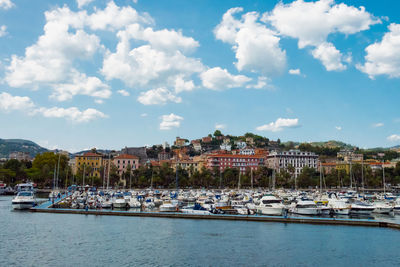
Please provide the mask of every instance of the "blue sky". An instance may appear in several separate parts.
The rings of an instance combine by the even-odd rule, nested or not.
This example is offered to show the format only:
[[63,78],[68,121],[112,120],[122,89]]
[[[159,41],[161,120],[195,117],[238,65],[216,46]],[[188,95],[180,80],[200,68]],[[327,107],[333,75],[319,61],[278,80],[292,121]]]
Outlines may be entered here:
[[392,146],[400,144],[399,80],[400,74],[400,16],[397,1],[362,1],[334,1],[162,1],[140,0],[103,1],[99,0],[56,1],[0,0],[0,138],[27,138],[47,147],[76,151],[91,147],[119,149],[125,146],[137,146],[170,142],[177,136],[194,139],[212,132],[217,128],[224,133],[239,135],[252,132],[274,139],[298,141],[323,141],[336,139],[362,147]]

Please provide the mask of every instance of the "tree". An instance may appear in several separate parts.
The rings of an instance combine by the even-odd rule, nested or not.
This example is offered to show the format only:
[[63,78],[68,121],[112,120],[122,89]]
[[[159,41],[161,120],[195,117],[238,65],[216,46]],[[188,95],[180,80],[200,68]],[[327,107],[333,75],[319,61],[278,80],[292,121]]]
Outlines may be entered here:
[[215,137],[220,136],[222,136],[222,134],[220,130],[215,130],[214,135]]

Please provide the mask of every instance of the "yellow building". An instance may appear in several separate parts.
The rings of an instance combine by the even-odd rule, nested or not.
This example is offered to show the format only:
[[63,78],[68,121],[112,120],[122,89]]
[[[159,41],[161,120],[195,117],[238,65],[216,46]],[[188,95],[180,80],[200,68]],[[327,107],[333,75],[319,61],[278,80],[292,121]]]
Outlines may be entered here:
[[76,156],[75,161],[76,167],[78,171],[79,172],[83,170],[83,169],[85,165],[86,170],[86,172],[85,170],[87,176],[91,176],[100,177],[100,169],[103,163],[103,159],[101,154],[99,154],[91,152],[87,152],[82,155],[78,156]]

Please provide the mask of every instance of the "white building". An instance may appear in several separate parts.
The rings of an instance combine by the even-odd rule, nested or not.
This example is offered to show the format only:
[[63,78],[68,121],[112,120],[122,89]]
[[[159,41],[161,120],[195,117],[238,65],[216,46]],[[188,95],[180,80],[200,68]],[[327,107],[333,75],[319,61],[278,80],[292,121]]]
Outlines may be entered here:
[[239,152],[240,155],[255,155],[255,150],[252,148],[243,148],[245,149],[240,149]]
[[224,143],[220,145],[220,149],[222,150],[231,151],[231,145],[228,143]]
[[234,142],[238,149],[243,149],[247,147],[247,146],[246,142],[240,141],[236,141]]
[[300,174],[302,169],[306,167],[317,169],[318,165],[318,155],[312,152],[304,152],[297,150],[291,150],[287,151],[280,152],[274,151],[269,154],[267,158],[267,163],[268,167],[274,169],[279,172],[282,169],[286,169],[290,166],[292,166],[296,169],[294,174],[296,178]]

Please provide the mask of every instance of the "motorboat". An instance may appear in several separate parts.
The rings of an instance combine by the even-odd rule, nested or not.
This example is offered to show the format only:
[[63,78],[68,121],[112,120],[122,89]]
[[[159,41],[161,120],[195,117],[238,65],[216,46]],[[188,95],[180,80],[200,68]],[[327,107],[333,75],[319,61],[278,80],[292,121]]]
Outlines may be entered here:
[[352,202],[350,212],[351,214],[364,215],[370,215],[373,211],[375,208],[374,206],[365,202],[357,201],[353,203]]
[[374,213],[383,214],[391,214],[389,213],[393,212],[393,206],[386,202],[382,201],[378,201],[373,203],[374,209],[372,212]]
[[174,212],[178,210],[178,202],[177,200],[173,201],[172,199],[172,201],[166,200],[168,201],[164,201],[162,205],[160,205],[159,210],[160,208],[160,212]]
[[349,215],[351,209],[351,205],[345,200],[337,199],[330,199],[328,205],[328,207],[332,210],[333,214],[340,215]]
[[22,191],[17,194],[17,195],[12,201],[12,205],[13,209],[18,210],[30,209],[36,205],[36,202],[33,191]]
[[281,216],[285,210],[285,206],[283,205],[282,200],[271,194],[262,197],[258,206],[256,206],[257,213],[265,215],[276,215]]
[[131,197],[128,203],[130,208],[141,208],[141,204],[136,197]]
[[298,200],[297,203],[292,204],[292,206],[289,211],[292,213],[303,215],[318,215],[320,214],[319,209],[314,201],[307,199],[300,199],[302,200]]
[[194,205],[190,206],[183,207],[180,211],[183,213],[188,214],[204,215],[208,215],[213,214],[210,211],[200,205],[201,204],[195,203]]
[[124,197],[122,193],[116,193],[112,201],[112,207],[115,208],[126,208],[127,206],[127,204]]

